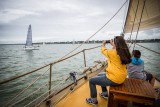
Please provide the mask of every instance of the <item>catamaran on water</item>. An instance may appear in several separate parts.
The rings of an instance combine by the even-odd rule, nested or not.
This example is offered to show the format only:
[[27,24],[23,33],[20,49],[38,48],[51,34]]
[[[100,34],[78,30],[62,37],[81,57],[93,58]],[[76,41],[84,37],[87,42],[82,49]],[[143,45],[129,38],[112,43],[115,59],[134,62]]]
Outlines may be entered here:
[[33,46],[32,39],[32,32],[31,23],[28,28],[28,30],[26,42],[25,46],[22,48],[25,50],[38,50],[39,48],[39,46]]
[[[18,97],[22,94],[30,87],[49,70],[49,78],[48,91],[47,91],[33,100],[22,106],[27,107],[37,106],[40,107],[91,107],[91,105],[87,104],[85,100],[89,95],[89,89],[88,80],[92,77],[103,71],[107,66],[107,61],[96,61],[95,66],[90,67],[86,67],[85,52],[92,49],[98,48],[101,46],[95,47],[88,49],[84,49],[81,51],[76,53],[69,56],[67,55],[75,50],[75,49],[63,57],[58,60],[46,65],[29,72],[0,82],[2,84],[9,82],[16,79],[33,73],[44,68],[49,67],[49,69],[42,74],[33,81],[29,86],[25,88],[10,100],[3,106],[10,106],[8,107],[15,106],[24,100],[31,95],[32,95],[41,89],[41,87],[32,93],[17,101],[16,102],[17,97]],[[103,99],[98,96],[99,107],[114,107],[123,106],[121,107],[130,106],[136,106],[142,107],[140,106],[160,107],[160,81],[155,77],[155,81],[150,84],[149,82],[142,80],[126,78],[125,82],[119,86],[113,87],[107,87],[109,91],[109,96],[108,100]],[[139,31],[147,29],[158,28],[160,27],[160,0],[129,0],[128,7],[128,11],[126,17],[124,28],[124,33],[131,32],[130,40],[133,32],[137,32],[136,38]],[[69,78],[73,81],[60,89],[56,90],[53,88],[60,86],[60,83],[52,87],[52,66],[79,54],[79,53],[83,53],[84,63],[85,67],[84,71],[79,74],[76,72],[71,72],[69,77],[61,82],[66,82]],[[101,30],[119,11],[126,3],[127,5],[128,0],[126,1],[114,16],[101,28],[97,32]],[[146,47],[144,48],[148,50],[160,55],[160,53]],[[133,48],[135,45],[145,47],[135,42]],[[97,86],[98,92],[100,92],[100,88],[101,87]],[[80,44],[77,48],[81,46]],[[31,29],[31,26],[28,28]],[[93,37],[94,35],[90,36]],[[89,39],[85,40],[88,41]]]

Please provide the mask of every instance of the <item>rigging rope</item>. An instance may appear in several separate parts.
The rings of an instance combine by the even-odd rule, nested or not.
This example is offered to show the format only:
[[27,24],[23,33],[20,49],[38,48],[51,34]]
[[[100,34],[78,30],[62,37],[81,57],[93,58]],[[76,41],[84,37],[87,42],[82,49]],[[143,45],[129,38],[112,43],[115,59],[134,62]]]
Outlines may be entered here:
[[[138,26],[137,34],[136,35],[135,43],[134,42],[133,51],[135,47],[135,44],[139,46],[142,47],[155,53],[160,54],[159,52],[156,52],[157,51],[151,50],[151,49],[145,47],[139,44],[136,44],[137,36],[139,31],[140,23],[141,23],[142,15],[143,14],[143,11],[145,7],[145,2],[146,2],[146,0],[144,1],[143,9],[142,9],[141,18],[140,18],[139,26]],[[135,23],[136,15],[137,14],[138,6],[139,6],[139,0],[138,0],[138,3],[137,4],[136,12],[134,11],[135,14],[135,17],[134,18],[133,26],[132,25],[131,34],[130,34],[130,42],[131,42],[131,36],[133,31],[133,28]],[[131,45],[129,46],[129,48],[131,47],[132,43],[131,43]],[[132,7],[133,8],[133,7]],[[133,10],[134,10],[134,9]]]
[[47,70],[42,74],[38,77],[31,83],[25,88],[14,97],[4,106],[7,106],[20,95],[23,93],[31,86],[41,77],[47,72],[50,68]]
[[92,38],[94,36],[106,26],[112,19],[116,16],[126,3],[128,0],[126,0],[123,4],[113,16],[100,28],[92,35],[86,40],[81,44],[71,51],[65,55],[61,58],[59,60],[63,59],[64,58],[73,52],[80,47],[86,42]]
[[160,56],[160,52],[155,51],[143,46],[139,44],[135,44],[143,48],[153,52],[159,54]]
[[[42,95],[38,97],[31,102],[24,106],[25,107],[29,106],[31,104],[37,100],[41,97],[43,96],[53,89],[58,86],[60,86],[60,84],[61,84],[65,81],[61,81],[60,83],[56,85],[46,92],[42,94]],[[40,103],[41,104],[44,100],[50,96],[49,94],[48,96],[43,99]],[[51,92],[51,94],[52,94],[52,93]]]
[[133,50],[134,50],[137,38],[137,35],[138,35],[141,22],[144,9],[146,1],[147,0],[144,0],[144,2],[141,14],[140,21],[138,27],[137,33],[136,32],[136,37],[134,43]]
[[[130,37],[130,41],[131,43],[131,38],[134,26],[137,13],[139,4],[139,0],[138,1],[135,14],[134,19],[134,20],[131,31]],[[133,8],[133,10],[134,10],[134,9]]]
[[[82,71],[79,69],[84,67],[81,66],[80,64],[80,68],[79,68],[78,64],[74,63],[77,68],[73,68],[69,70],[76,71],[78,70],[80,72]],[[72,62],[72,61],[71,60],[71,62]],[[76,69],[77,70],[75,70],[75,69]]]
[[[59,60],[63,59],[64,58],[73,52],[84,44],[84,43],[88,41],[94,36],[108,24],[119,12],[121,10],[128,0],[126,0],[116,13],[108,20],[105,24],[92,35],[86,40],[81,44],[71,51],[65,55],[61,58]],[[40,101],[40,103],[41,103],[41,102]]]
[[22,99],[17,101],[14,103],[13,103],[10,105],[8,106],[10,107],[18,103],[31,96],[35,93],[38,92],[38,91],[46,86],[47,86],[48,83],[46,83],[46,84],[36,90],[27,96],[23,98]]
[[[153,62],[153,60],[154,59],[151,59],[144,55],[142,55],[143,57],[144,58],[151,62],[153,63],[151,64],[159,68],[160,68],[159,64],[156,62],[157,63]],[[158,61],[156,60],[154,60],[154,61]],[[151,60],[152,60],[152,61],[151,61]]]
[[[126,4],[124,11],[124,14],[122,26],[122,32],[124,35],[124,31],[125,21],[127,17],[127,13],[129,8],[128,9]],[[128,8],[129,6],[130,2],[128,2]],[[127,8],[127,9],[126,10],[126,8]]]
[[[77,47],[65,55],[61,58],[60,59],[60,60],[64,58],[73,52],[85,43],[85,42],[89,40],[94,36],[100,31],[113,19],[119,12],[126,3],[128,0],[126,0],[122,6],[121,5],[121,9],[120,7],[119,9],[107,22],[99,29],[91,36],[85,41]],[[20,95],[24,92],[32,85],[41,77],[46,73],[49,69],[41,75],[33,81],[30,85],[20,92],[5,105],[8,105],[9,104],[14,100]],[[30,104],[30,103],[29,102],[29,104]]]
[[[41,106],[40,105],[44,100],[45,102],[45,99],[49,98],[50,95],[48,95],[48,96],[44,98],[41,102],[39,102],[37,106]],[[67,94],[64,94],[62,98],[65,97],[66,99],[66,96],[72,93],[74,89],[72,90],[70,90],[72,91]],[[57,85],[60,86],[60,84],[64,82],[64,81],[61,82],[60,83],[53,87],[51,87],[53,88],[48,91],[46,92],[48,92],[57,86]],[[55,104],[52,106],[54,106],[62,99],[60,98],[57,100],[56,100]],[[40,97],[36,98],[33,102],[37,100],[39,98],[44,95],[45,93],[40,96]],[[25,107],[29,105],[28,103]],[[53,93],[52,91],[51,96]],[[30,104],[31,104],[31,103],[30,102]]]

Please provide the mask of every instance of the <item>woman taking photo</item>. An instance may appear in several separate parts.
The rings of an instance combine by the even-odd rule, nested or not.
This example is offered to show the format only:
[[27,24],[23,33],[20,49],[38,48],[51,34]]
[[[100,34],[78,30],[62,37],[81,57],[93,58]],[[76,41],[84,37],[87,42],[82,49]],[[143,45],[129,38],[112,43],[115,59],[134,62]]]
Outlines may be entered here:
[[131,56],[127,45],[125,41],[122,36],[118,36],[113,39],[115,40],[110,40],[110,44],[113,46],[112,49],[109,49],[105,47],[106,43],[106,41],[103,41],[101,49],[102,54],[104,54],[108,59],[108,67],[106,68],[106,72],[100,73],[97,76],[93,77],[89,80],[90,94],[90,98],[88,98],[87,97],[86,102],[93,105],[98,105],[97,94],[96,85],[100,85],[102,89],[102,93],[98,94],[102,97],[106,99],[108,98],[108,94],[106,86],[116,86],[123,83],[127,76],[126,64],[129,64],[131,61]]

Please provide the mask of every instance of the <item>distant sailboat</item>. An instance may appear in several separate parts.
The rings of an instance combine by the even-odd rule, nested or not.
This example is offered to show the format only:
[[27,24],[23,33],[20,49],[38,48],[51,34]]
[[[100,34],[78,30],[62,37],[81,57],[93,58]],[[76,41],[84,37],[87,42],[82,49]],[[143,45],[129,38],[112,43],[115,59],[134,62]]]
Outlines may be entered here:
[[40,46],[33,46],[32,41],[32,34],[31,23],[28,28],[27,39],[26,38],[26,43],[24,47],[24,50],[38,50],[39,48],[38,47]]

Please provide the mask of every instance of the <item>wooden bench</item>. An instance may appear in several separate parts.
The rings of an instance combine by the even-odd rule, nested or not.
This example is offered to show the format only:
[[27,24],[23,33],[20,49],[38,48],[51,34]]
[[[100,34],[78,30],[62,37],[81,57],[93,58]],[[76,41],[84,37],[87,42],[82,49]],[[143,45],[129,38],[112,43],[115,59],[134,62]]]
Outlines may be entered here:
[[128,102],[132,102],[144,104],[151,105],[153,106],[155,102],[156,93],[153,87],[149,82],[141,80],[135,79],[127,78],[124,83],[119,86],[113,87],[115,86],[110,86],[109,92],[108,107],[111,107],[120,105],[121,102],[125,102],[126,105],[126,107]]

